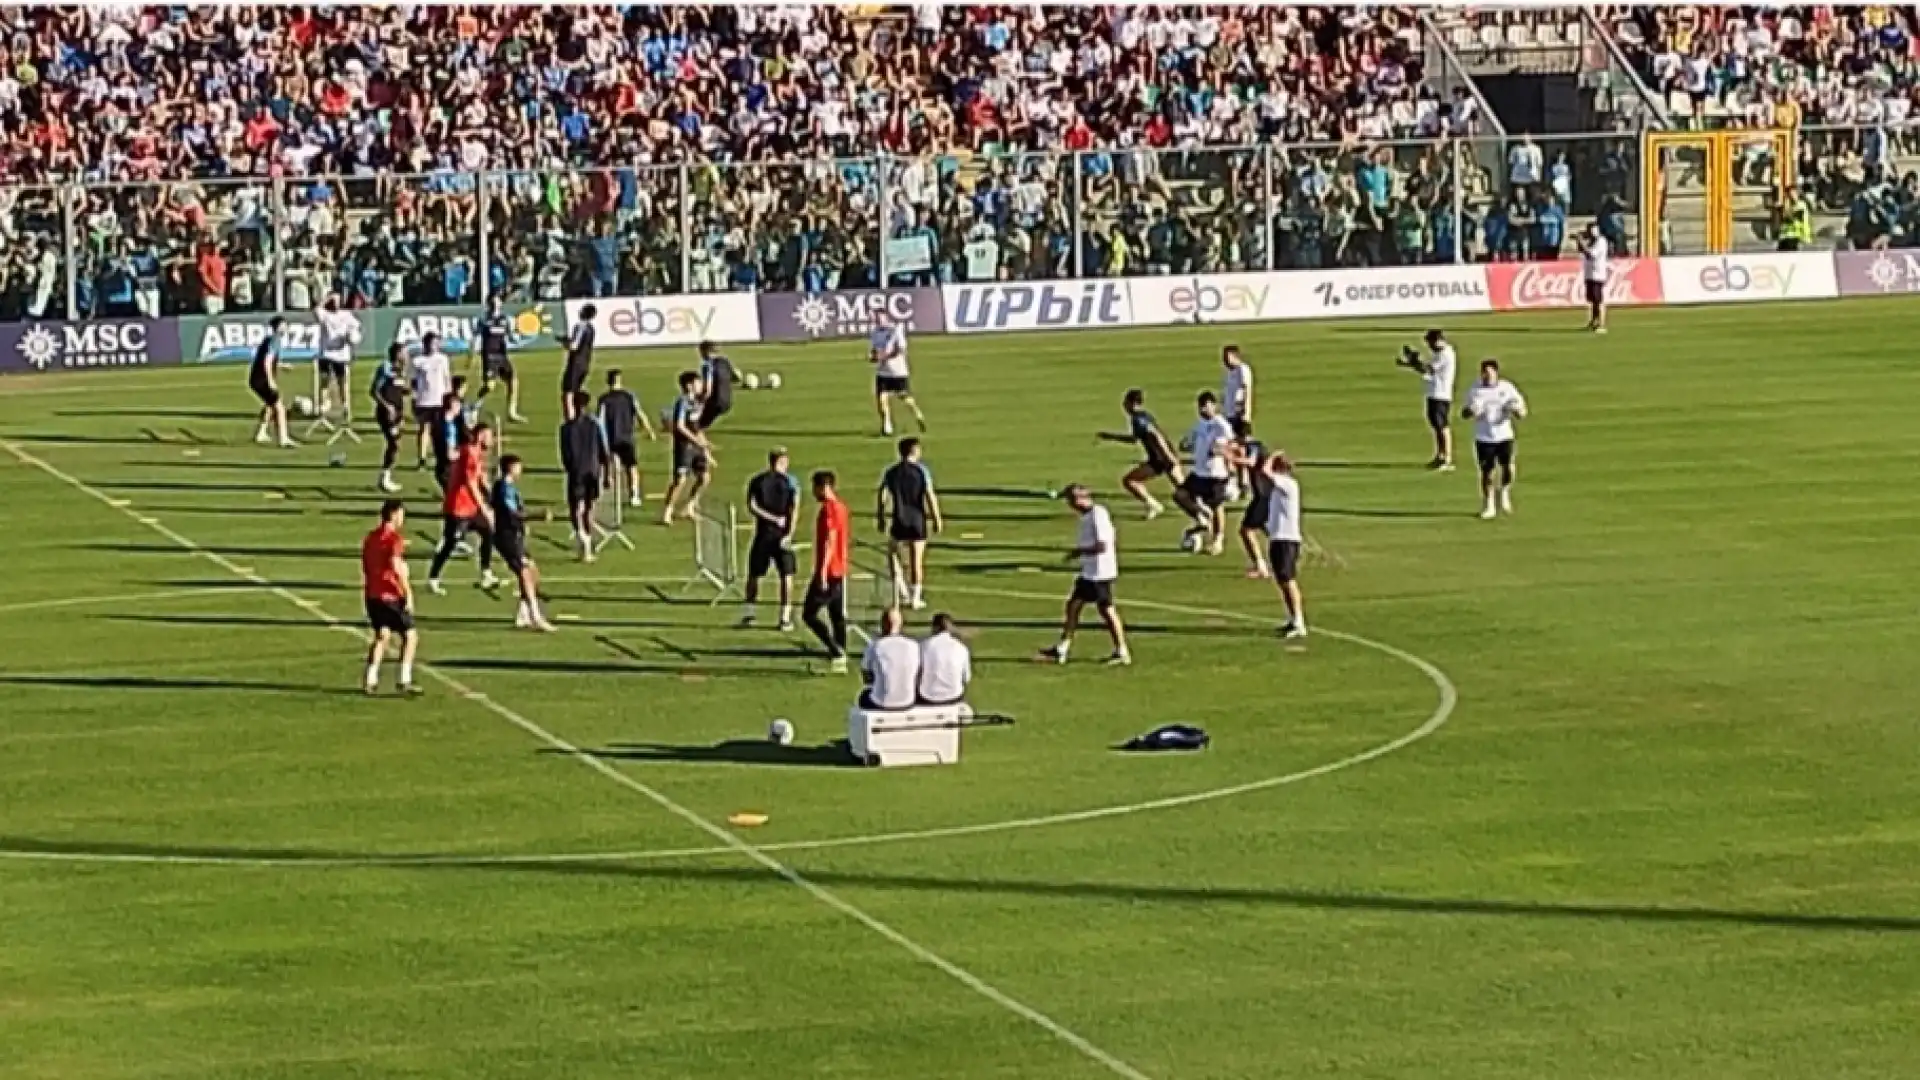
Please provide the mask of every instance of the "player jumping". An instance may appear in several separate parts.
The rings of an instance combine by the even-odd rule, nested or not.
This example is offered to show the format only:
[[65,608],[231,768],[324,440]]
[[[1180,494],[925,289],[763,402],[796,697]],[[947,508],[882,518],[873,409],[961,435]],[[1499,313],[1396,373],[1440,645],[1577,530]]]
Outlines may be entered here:
[[1173,444],[1160,429],[1155,418],[1145,409],[1143,389],[1128,389],[1123,398],[1123,408],[1128,420],[1128,431],[1123,433],[1099,432],[1097,438],[1104,441],[1138,444],[1146,457],[1122,477],[1123,487],[1145,507],[1145,516],[1149,521],[1160,515],[1164,508],[1147,489],[1146,484],[1157,477],[1166,477],[1177,490],[1184,480],[1184,471],[1180,465]]

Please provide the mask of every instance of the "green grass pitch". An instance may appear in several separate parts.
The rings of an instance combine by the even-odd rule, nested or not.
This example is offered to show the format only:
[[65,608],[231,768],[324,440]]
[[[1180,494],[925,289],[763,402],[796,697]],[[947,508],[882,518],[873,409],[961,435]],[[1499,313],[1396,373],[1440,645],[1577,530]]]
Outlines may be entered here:
[[[929,598],[975,635],[978,703],[1022,722],[969,735],[959,768],[883,772],[720,760],[706,749],[792,717],[805,744],[835,737],[855,682],[811,676],[804,636],[731,629],[736,608],[677,599],[689,534],[635,521],[635,551],[576,566],[555,523],[534,530],[561,634],[525,635],[457,562],[445,598],[421,597],[427,697],[365,700],[355,690],[362,646],[324,620],[358,620],[356,546],[376,507],[370,443],[334,470],[321,449],[256,449],[240,368],[20,379],[0,387],[0,500],[8,543],[0,601],[0,1071],[5,1080],[321,1078],[987,1078],[1208,1080],[1321,1076],[1466,1080],[1899,1077],[1920,1062],[1920,834],[1913,811],[1920,505],[1914,494],[1917,305],[1893,301],[1621,312],[1609,337],[1580,334],[1578,313],[1462,318],[1448,324],[1464,363],[1497,354],[1530,400],[1515,518],[1479,522],[1472,474],[1429,475],[1417,380],[1390,362],[1422,320],[916,340],[915,380],[933,424],[926,451],[953,521],[932,557]],[[1308,532],[1345,562],[1304,580],[1317,637],[1298,653],[1273,638],[1279,603],[1237,559],[1182,556],[1173,517],[1146,524],[1115,490],[1131,452],[1093,441],[1132,384],[1176,433],[1232,340],[1258,368],[1262,433],[1302,459]],[[859,342],[737,348],[743,369],[784,375],[782,391],[743,394],[717,439],[727,499],[777,441],[793,447],[796,471],[837,467],[866,529],[871,486],[892,447],[875,434]],[[1058,617],[1072,516],[1029,491],[1093,482],[1117,511],[1136,667],[1032,665]],[[510,432],[536,503],[554,500],[554,357],[523,358],[533,424]],[[1108,746],[1174,719],[1206,725],[1216,745],[1201,755],[1135,758]],[[657,411],[692,350],[605,356]],[[713,822],[752,809],[771,821],[737,835],[807,882],[801,887],[661,805]],[[407,473],[415,534],[435,526],[422,474]]]

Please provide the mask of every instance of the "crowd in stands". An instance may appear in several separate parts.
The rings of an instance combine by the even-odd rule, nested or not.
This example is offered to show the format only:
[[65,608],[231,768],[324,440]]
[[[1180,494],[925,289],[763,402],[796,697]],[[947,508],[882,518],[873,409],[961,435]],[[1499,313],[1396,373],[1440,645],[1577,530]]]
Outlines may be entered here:
[[[0,319],[64,311],[69,287],[81,311],[165,315],[308,306],[334,290],[356,305],[474,303],[484,288],[516,300],[742,289],[816,289],[893,282],[1408,262],[1467,257],[1526,257],[1552,247],[1556,217],[1599,212],[1597,188],[1579,204],[1549,181],[1550,156],[1530,182],[1508,179],[1512,160],[1446,152],[1439,139],[1484,130],[1472,95],[1434,92],[1420,17],[1400,7],[789,6],[101,6],[0,8]],[[1901,126],[1913,93],[1914,26],[1902,9],[1678,9],[1612,9],[1608,16],[1654,86],[1735,112],[1797,109],[1799,118]],[[1851,150],[1871,169],[1882,148],[1869,137]]]

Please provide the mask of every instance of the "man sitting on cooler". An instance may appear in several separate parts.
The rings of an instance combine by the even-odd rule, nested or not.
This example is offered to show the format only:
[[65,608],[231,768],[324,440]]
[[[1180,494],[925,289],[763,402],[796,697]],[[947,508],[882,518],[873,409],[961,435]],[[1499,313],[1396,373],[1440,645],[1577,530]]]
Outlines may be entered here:
[[952,617],[945,613],[938,613],[931,620],[932,633],[920,643],[919,704],[933,706],[962,705],[972,674],[969,648],[955,635]]
[[902,616],[897,608],[889,608],[883,613],[880,626],[881,633],[868,644],[861,663],[862,676],[866,684],[858,699],[859,708],[871,711],[903,711],[913,708],[916,703],[921,671],[921,651],[918,643],[902,634]]

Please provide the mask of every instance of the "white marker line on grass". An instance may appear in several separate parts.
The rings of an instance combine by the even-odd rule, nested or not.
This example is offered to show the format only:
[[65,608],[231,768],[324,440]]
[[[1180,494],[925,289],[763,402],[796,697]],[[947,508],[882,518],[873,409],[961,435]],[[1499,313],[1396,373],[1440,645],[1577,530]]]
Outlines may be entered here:
[[[551,747],[574,758],[609,780],[640,795],[727,848],[805,892],[819,903],[849,918],[996,1005],[1024,1019],[1125,1080],[1151,1080],[1145,1074],[1045,1014],[1012,997],[971,972],[936,953],[886,923],[650,785],[605,763],[512,709],[471,688],[428,663],[420,663],[417,668],[449,690],[477,704]],[[264,588],[337,631],[365,641],[365,632],[333,616],[321,606],[238,565],[156,520],[147,526],[189,553]],[[111,507],[113,501],[104,492],[29,453],[10,440],[0,439],[0,445],[18,460]],[[124,507],[113,507],[137,521],[139,517]]]
[[213,594],[230,594],[239,590],[231,586],[213,586],[113,595],[89,596],[76,596],[0,605],[0,614],[112,603],[128,603]]

